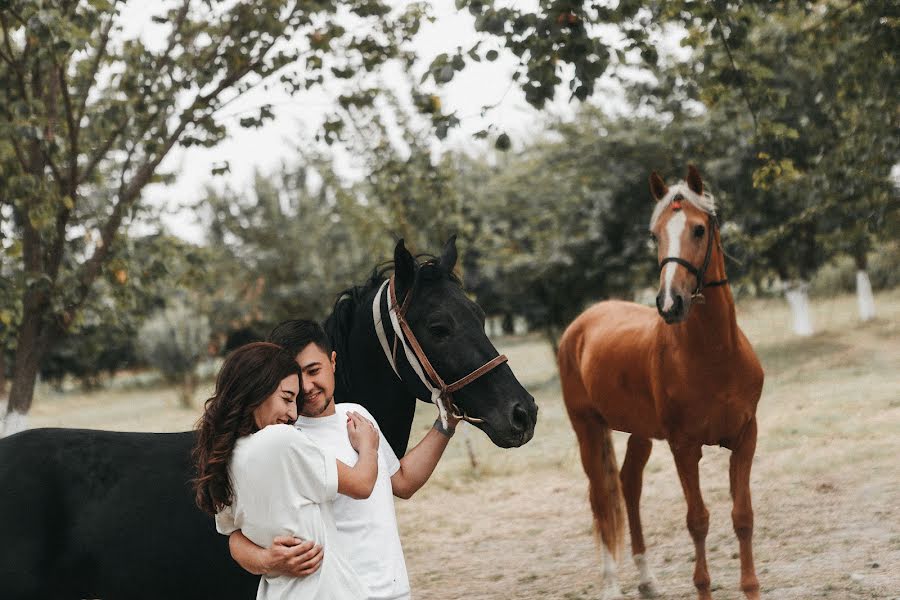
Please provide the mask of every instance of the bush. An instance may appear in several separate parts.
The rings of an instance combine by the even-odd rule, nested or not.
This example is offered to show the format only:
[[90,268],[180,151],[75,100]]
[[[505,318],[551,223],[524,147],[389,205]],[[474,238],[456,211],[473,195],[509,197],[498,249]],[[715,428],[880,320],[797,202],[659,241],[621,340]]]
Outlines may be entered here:
[[140,329],[137,344],[140,354],[149,365],[159,370],[168,382],[178,386],[181,404],[189,408],[198,383],[196,368],[201,359],[206,356],[210,337],[210,326],[207,317],[199,314],[184,304],[179,303],[165,309],[149,318]]
[[[855,262],[850,256],[842,255],[820,268],[810,283],[810,296],[831,296],[838,292],[855,293],[856,289],[856,274],[857,270]],[[868,256],[868,274],[873,290],[891,289],[900,285],[900,245],[896,242],[890,242]]]

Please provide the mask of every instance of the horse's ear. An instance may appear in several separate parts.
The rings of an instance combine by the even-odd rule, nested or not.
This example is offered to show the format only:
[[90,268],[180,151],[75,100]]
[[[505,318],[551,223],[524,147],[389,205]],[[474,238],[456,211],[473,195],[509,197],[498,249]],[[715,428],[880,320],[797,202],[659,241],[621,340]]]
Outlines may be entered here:
[[690,164],[688,167],[688,174],[686,180],[689,188],[695,193],[699,195],[703,195],[703,183],[699,172],[694,165]]
[[451,273],[455,267],[458,258],[458,254],[456,246],[456,233],[447,240],[443,249],[440,261],[442,267],[447,270],[448,273]]
[[655,201],[659,201],[667,195],[668,189],[661,177],[654,171],[651,174],[649,179],[651,195],[652,195]]
[[398,297],[402,297],[406,291],[410,289],[415,277],[416,262],[415,259],[406,247],[402,237],[396,244],[394,252],[394,272]]

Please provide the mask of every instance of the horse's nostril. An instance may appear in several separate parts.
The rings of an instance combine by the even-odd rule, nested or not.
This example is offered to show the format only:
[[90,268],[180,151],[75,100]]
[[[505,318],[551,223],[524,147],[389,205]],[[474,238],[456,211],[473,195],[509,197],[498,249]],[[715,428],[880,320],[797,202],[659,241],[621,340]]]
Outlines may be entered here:
[[661,293],[656,296],[656,307],[661,314],[662,310],[662,304],[663,302],[662,295]]
[[673,313],[677,314],[681,314],[683,310],[683,300],[682,296],[678,295],[675,298]]
[[513,407],[512,420],[513,428],[519,431],[524,431],[528,428],[529,422],[529,417],[527,412],[519,402]]

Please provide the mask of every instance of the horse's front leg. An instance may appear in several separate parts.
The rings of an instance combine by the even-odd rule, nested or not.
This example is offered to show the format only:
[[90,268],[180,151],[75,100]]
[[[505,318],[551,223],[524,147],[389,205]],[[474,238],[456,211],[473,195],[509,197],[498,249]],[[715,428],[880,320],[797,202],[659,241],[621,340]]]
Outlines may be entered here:
[[707,567],[705,544],[709,526],[709,514],[704,504],[699,483],[699,461],[702,455],[701,446],[693,444],[677,445],[670,441],[670,446],[672,451],[683,490],[687,503],[687,526],[695,545],[695,568],[693,580],[698,592],[698,600],[712,600],[710,589],[710,579]]
[[730,489],[733,502],[732,518],[734,530],[739,541],[739,546],[741,569],[741,588],[749,600],[759,600],[759,585],[755,570],[752,549],[752,538],[754,519],[751,501],[750,480],[751,467],[756,445],[757,433],[757,424],[755,416],[748,424],[732,451],[730,462]]

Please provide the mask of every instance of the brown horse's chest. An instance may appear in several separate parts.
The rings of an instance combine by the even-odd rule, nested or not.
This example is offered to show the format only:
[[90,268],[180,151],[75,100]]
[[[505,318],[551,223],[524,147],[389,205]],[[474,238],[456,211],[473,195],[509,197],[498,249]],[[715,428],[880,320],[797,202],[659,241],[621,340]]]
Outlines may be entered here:
[[676,371],[661,379],[655,390],[655,402],[660,424],[666,438],[675,443],[680,442],[730,446],[731,441],[737,438],[747,423],[754,416],[759,394],[754,383],[750,381],[741,368],[721,368],[704,372],[698,368],[690,372],[700,374],[696,377],[686,378]]

